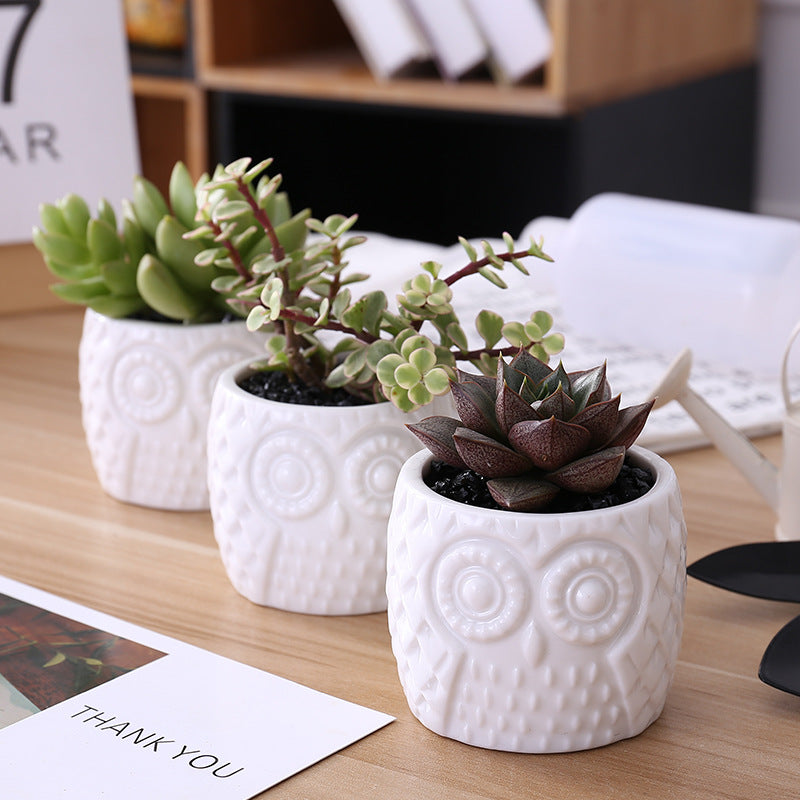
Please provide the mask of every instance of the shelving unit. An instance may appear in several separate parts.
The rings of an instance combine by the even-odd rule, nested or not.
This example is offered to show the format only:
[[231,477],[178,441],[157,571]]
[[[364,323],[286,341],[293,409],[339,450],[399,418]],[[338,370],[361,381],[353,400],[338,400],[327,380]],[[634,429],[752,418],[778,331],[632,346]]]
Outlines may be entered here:
[[[332,0],[237,0],[193,0],[191,7],[191,35],[189,78],[138,76],[133,79],[146,168],[152,165],[157,178],[164,164],[183,156],[196,167],[203,167],[213,149],[208,140],[204,94],[216,92],[287,98],[298,100],[386,106],[532,118],[559,118],[625,98],[740,68],[753,63],[755,56],[758,0],[547,0],[546,8],[554,39],[553,55],[531,84],[504,87],[486,79],[449,83],[432,75],[388,81],[377,80],[370,74]],[[159,123],[162,114],[170,121],[160,126],[164,141],[158,142]]]
[[[190,0],[190,40],[184,52],[164,58],[134,57],[132,88],[136,108],[143,173],[165,190],[171,164],[182,158],[196,178],[215,163],[248,154],[256,158],[276,156],[296,206],[311,205],[316,214],[360,212],[364,227],[408,237],[450,243],[458,235],[497,235],[501,226],[515,233],[540,214],[569,215],[582,200],[598,191],[615,190],[744,209],[751,203],[756,99],[755,64],[759,0],[545,0],[554,43],[552,56],[528,85],[501,86],[488,79],[448,83],[431,74],[383,82],[371,76],[332,0]],[[39,290],[26,307],[42,303]]]

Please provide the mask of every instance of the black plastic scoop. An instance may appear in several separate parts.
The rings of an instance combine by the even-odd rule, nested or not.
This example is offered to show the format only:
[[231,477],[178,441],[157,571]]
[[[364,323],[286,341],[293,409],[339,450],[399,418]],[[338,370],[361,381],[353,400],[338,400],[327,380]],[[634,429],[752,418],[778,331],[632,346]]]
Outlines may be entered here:
[[[800,602],[800,541],[769,541],[734,546],[710,554],[688,566],[687,572],[690,576],[724,589],[746,595],[771,600]],[[800,696],[800,617],[796,617],[782,628],[773,638],[764,653],[757,676],[766,684],[786,692]]]
[[800,602],[800,541],[769,541],[734,546],[710,554],[690,565],[687,569],[688,575],[715,586],[742,594],[770,600]]
[[758,676],[764,683],[786,692],[796,695],[800,695],[800,617],[796,617],[782,628],[771,641],[764,653],[759,669]]

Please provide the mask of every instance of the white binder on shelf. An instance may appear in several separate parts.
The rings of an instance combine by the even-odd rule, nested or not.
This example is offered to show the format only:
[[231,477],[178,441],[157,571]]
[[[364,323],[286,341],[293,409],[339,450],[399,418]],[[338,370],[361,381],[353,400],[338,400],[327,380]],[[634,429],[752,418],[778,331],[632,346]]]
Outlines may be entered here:
[[472,15],[465,4],[465,0],[404,0],[430,45],[434,60],[442,77],[448,80],[458,80],[483,65],[488,55],[488,48]]
[[399,76],[418,67],[430,59],[432,54],[429,46],[412,15],[401,0],[333,0],[375,79],[384,80]]
[[473,14],[478,26],[489,45],[491,65],[498,81],[505,83],[518,83],[527,78],[549,58],[552,48],[552,36],[543,11],[536,0],[466,0],[467,5]]

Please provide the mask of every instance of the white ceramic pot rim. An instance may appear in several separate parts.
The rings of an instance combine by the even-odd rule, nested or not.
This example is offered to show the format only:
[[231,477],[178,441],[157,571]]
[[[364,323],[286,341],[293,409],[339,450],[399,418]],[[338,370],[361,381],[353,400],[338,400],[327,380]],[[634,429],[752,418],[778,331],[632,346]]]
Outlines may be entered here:
[[155,326],[159,329],[178,329],[190,331],[200,329],[212,328],[216,329],[220,326],[235,325],[245,325],[245,318],[239,318],[197,323],[191,323],[179,320],[161,320],[141,319],[130,317],[112,318],[95,311],[87,306],[85,313],[112,320],[116,326],[132,326],[136,327],[147,326]]
[[254,395],[239,386],[238,381],[257,371],[254,365],[259,362],[259,357],[247,359],[229,367],[219,376],[218,383],[220,388],[259,403],[273,403],[277,405],[290,407],[295,405],[307,409],[312,409],[321,416],[330,415],[345,416],[362,416],[368,409],[381,408],[389,405],[389,401],[384,402],[349,406],[327,406],[323,405],[283,403]]
[[467,505],[435,493],[424,481],[423,477],[434,457],[428,450],[422,450],[409,458],[402,470],[404,480],[408,481],[408,489],[426,496],[428,500],[433,500],[478,514],[501,514],[505,517],[529,520],[533,517],[538,516],[555,519],[573,518],[577,515],[590,514],[596,517],[618,515],[621,509],[631,508],[653,501],[658,495],[669,491],[669,477],[674,473],[669,463],[655,453],[639,446],[632,446],[627,452],[634,463],[648,467],[655,474],[655,482],[648,492],[632,501],[609,507],[579,511],[552,513],[542,512],[518,512]]

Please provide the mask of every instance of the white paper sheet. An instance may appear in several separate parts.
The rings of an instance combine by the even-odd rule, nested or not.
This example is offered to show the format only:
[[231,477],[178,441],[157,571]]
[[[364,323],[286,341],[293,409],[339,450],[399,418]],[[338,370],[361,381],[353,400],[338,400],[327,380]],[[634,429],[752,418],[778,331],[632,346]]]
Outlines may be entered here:
[[[138,800],[143,797],[220,800],[245,800],[390,723],[391,717],[152,632],[7,579],[0,577],[0,674],[22,694],[36,694],[46,682],[51,699],[56,668],[66,674],[87,653],[81,642],[92,642],[103,668],[111,671],[117,660],[125,661],[127,671],[95,687],[70,696],[0,730],[0,768],[3,796],[17,800],[40,800],[57,797],[66,800]],[[9,598],[45,610],[48,614],[32,613]],[[99,644],[102,632],[121,638]],[[20,658],[28,658],[31,664],[20,673]],[[66,634],[55,636],[60,624]]]

